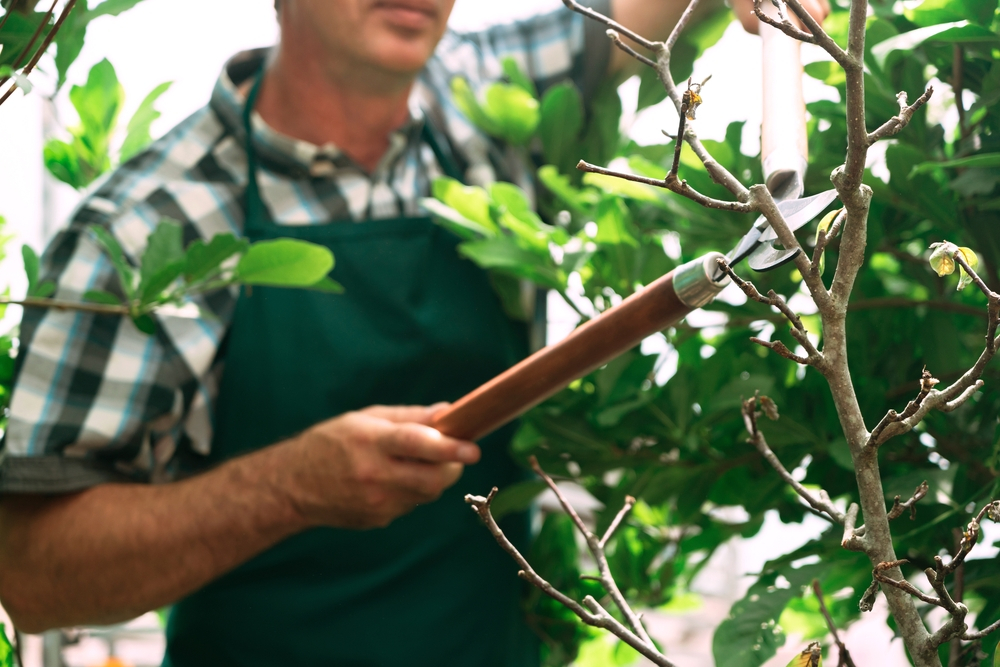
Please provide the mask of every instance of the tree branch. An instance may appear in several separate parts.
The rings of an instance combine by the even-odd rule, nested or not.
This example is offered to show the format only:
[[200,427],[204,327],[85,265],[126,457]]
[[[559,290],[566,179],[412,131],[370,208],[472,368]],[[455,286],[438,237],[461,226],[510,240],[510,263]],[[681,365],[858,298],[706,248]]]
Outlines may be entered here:
[[601,607],[599,603],[590,596],[585,597],[582,605],[559,591],[534,571],[530,564],[505,535],[496,522],[491,512],[490,506],[498,490],[495,486],[487,497],[466,495],[465,500],[479,516],[497,542],[517,563],[521,569],[518,575],[572,611],[586,624],[603,629],[615,635],[660,667],[675,667],[666,657],[661,654],[651,642],[645,642]]
[[723,258],[719,258],[718,263],[720,269],[728,275],[746,295],[750,299],[777,309],[785,316],[792,325],[791,334],[806,351],[808,356],[804,357],[794,354],[780,341],[765,341],[755,337],[750,338],[753,342],[772,350],[784,357],[804,365],[821,366],[825,359],[809,339],[808,334],[800,318],[788,305],[786,301],[771,289],[766,297],[762,296],[753,284],[740,278]]
[[888,519],[891,520],[895,519],[902,515],[906,510],[909,510],[911,520],[915,520],[916,516],[916,503],[925,497],[929,491],[929,483],[925,480],[918,486],[910,499],[902,503],[900,501],[900,496],[895,496],[893,506],[888,513]]
[[791,475],[769,447],[763,434],[758,428],[757,419],[763,413],[757,412],[758,395],[743,402],[742,410],[746,427],[751,436],[747,441],[755,446],[769,464],[777,471],[784,481],[792,487],[794,491],[814,509],[827,515],[835,523],[843,526],[846,522],[846,516],[835,507],[825,492],[821,491],[815,496]]
[[53,308],[60,310],[71,310],[99,314],[128,315],[130,310],[125,306],[121,306],[93,303],[68,301],[44,298],[27,297],[23,299],[10,299],[0,298],[0,305],[19,305],[25,307]]
[[826,606],[821,586],[819,580],[813,580],[812,585],[813,590],[819,602],[821,612],[826,620],[829,629],[839,650],[839,656],[838,667],[856,667],[854,662],[845,644],[841,639],[835,624]]
[[750,204],[737,201],[726,201],[710,198],[698,192],[689,186],[686,181],[668,177],[663,180],[654,179],[623,172],[619,172],[594,165],[581,160],[577,165],[578,170],[610,176],[665,189],[686,197],[708,208],[744,213],[754,212],[754,208]]
[[911,105],[907,106],[907,95],[905,91],[898,93],[897,98],[900,108],[900,113],[892,118],[873,132],[868,135],[868,142],[869,146],[885,138],[892,137],[908,125],[915,112],[927,103],[933,93],[933,87],[929,86],[923,94]]

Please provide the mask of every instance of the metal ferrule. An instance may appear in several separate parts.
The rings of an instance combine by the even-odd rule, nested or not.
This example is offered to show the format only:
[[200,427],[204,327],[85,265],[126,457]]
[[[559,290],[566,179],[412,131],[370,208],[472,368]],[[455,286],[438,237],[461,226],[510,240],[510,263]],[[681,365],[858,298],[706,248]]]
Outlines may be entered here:
[[[686,305],[692,308],[699,308],[711,302],[731,281],[728,275],[722,274],[717,263],[717,259],[725,259],[725,256],[717,252],[710,252],[704,256],[689,262],[674,270],[673,286],[678,298]],[[712,278],[719,277],[718,281]]]

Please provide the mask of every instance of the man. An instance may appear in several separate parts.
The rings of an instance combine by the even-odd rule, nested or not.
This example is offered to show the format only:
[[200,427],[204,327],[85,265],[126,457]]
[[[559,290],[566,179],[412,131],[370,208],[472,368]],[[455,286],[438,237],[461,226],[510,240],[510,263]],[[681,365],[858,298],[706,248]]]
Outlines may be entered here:
[[[26,311],[0,483],[0,600],[22,631],[122,621],[149,610],[176,603],[168,629],[168,665],[532,665],[538,650],[518,611],[516,569],[463,504],[460,495],[510,483],[520,475],[505,453],[508,431],[477,444],[448,438],[426,425],[439,406],[412,407],[458,397],[525,355],[524,332],[505,320],[483,274],[454,253],[454,240],[421,216],[418,205],[432,178],[445,173],[473,182],[508,177],[493,145],[460,116],[447,94],[452,76],[466,76],[475,87],[499,75],[500,58],[513,55],[542,87],[569,76],[588,92],[598,79],[625,66],[625,54],[611,50],[601,27],[565,10],[472,35],[444,34],[453,0],[281,0],[281,41],[273,51],[237,55],[223,73],[209,104],[103,183],[49,248],[45,260],[62,298],[78,300],[86,289],[119,290],[111,265],[84,230],[91,223],[109,227],[132,257],[140,255],[149,231],[164,216],[184,222],[186,241],[235,230],[255,240],[294,235],[332,248],[346,293],[340,296],[269,289],[211,295],[198,304],[213,317],[194,320],[162,316],[156,336],[143,336],[126,319],[61,312]],[[592,5],[650,36],[664,36],[683,8],[681,4],[634,0],[599,0]],[[506,527],[522,543],[526,528],[521,518]]]

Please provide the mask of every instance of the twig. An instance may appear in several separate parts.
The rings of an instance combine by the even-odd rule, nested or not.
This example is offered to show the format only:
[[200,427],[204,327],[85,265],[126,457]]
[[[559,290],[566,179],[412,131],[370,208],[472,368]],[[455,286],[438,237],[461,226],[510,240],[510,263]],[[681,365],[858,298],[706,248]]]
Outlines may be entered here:
[[669,53],[671,53],[680,35],[687,26],[699,4],[700,0],[690,0],[685,10],[680,17],[663,45],[663,49]]
[[0,305],[19,305],[25,307],[53,308],[60,310],[72,310],[100,314],[129,315],[129,310],[126,306],[68,301],[44,298],[27,297],[23,299],[6,299],[0,298]]
[[626,496],[624,505],[615,517],[598,544],[603,550],[609,540],[614,534],[622,522],[631,511],[636,503],[636,499],[631,496]]
[[907,105],[908,97],[905,91],[898,93],[897,98],[900,108],[900,114],[893,117],[876,130],[868,135],[868,142],[869,146],[885,138],[892,137],[908,125],[915,112],[923,106],[929,100],[933,93],[933,87],[929,86],[923,94],[911,105]]
[[847,217],[846,209],[841,209],[831,224],[827,231],[819,236],[814,251],[811,263],[811,269],[817,272],[822,257],[830,241],[838,235]]
[[815,44],[816,40],[815,36],[798,28],[790,22],[778,8],[780,20],[767,15],[761,8],[761,0],[754,0],[753,11],[758,20],[777,29],[792,38],[800,41]]
[[686,197],[708,208],[744,213],[753,212],[754,208],[750,204],[737,201],[725,201],[710,198],[694,190],[684,180],[670,179],[659,180],[636,175],[625,172],[619,172],[594,165],[581,160],[577,165],[577,170],[605,175],[666,189]]
[[858,67],[858,63],[841,48],[831,36],[824,30],[822,26],[803,6],[799,0],[785,0],[788,6],[796,16],[805,26],[814,39],[813,43],[821,47],[843,68]]
[[833,638],[839,649],[839,656],[838,667],[856,667],[854,662],[845,644],[841,639],[836,626],[826,606],[821,586],[819,580],[813,580],[812,585],[813,590],[819,602],[821,612],[826,620],[828,627]]
[[857,503],[852,503],[849,508],[845,516],[843,536],[842,539],[842,547],[847,548],[853,544],[857,538],[856,529],[857,520],[860,508]]
[[751,436],[747,441],[755,446],[765,459],[792,488],[802,498],[813,508],[820,512],[825,513],[835,524],[844,525],[847,517],[835,507],[825,492],[819,492],[819,497],[815,496],[791,475],[769,447],[763,434],[758,428],[757,419],[760,414],[757,410],[758,397],[756,395],[743,402],[742,410],[746,427]]
[[652,60],[636,51],[622,41],[618,32],[612,29],[608,29],[606,33],[615,45],[624,52],[640,62],[652,68],[656,69],[656,63]]
[[[24,63],[25,59],[33,50],[39,37],[53,15],[58,0],[53,0],[52,4],[47,12],[40,22],[32,36],[12,65],[12,70],[18,70]],[[5,76],[0,81],[1,86],[11,77]]]
[[911,520],[915,520],[916,516],[916,503],[925,497],[929,491],[929,483],[925,480],[918,486],[910,499],[901,503],[899,495],[895,496],[893,506],[889,511],[887,516],[889,520],[893,520],[899,517],[907,510],[909,510]]
[[753,284],[740,278],[733,270],[725,259],[719,258],[718,263],[721,270],[727,274],[750,299],[777,309],[787,318],[792,325],[791,334],[802,346],[806,351],[808,356],[804,357],[794,354],[780,341],[769,342],[758,338],[750,338],[753,342],[768,348],[784,357],[805,365],[820,366],[825,359],[809,339],[808,334],[800,318],[788,305],[786,301],[771,289],[766,297],[762,296]]
[[924,593],[904,579],[897,580],[887,576],[883,573],[887,570],[898,567],[910,561],[903,559],[895,561],[879,563],[873,571],[873,576],[879,583],[889,585],[899,589],[910,595],[930,604],[937,606],[942,606],[942,601],[939,599]]
[[980,631],[963,633],[960,638],[966,641],[972,641],[982,639],[994,632],[1000,629],[1000,619],[989,626]]
[[[76,0],[68,0],[59,17],[32,59],[21,73],[25,76],[31,73],[38,62],[50,45],[61,28],[65,20],[76,4]],[[1,106],[13,93],[18,87],[15,82],[0,99]]]
[[659,43],[648,40],[606,16],[588,7],[583,6],[574,0],[562,0],[564,5],[571,10],[604,24],[643,47],[651,51],[655,51]]
[[[582,604],[560,592],[534,570],[525,558],[509,540],[500,528],[491,513],[490,506],[498,491],[495,486],[487,497],[466,495],[465,500],[479,516],[497,542],[517,563],[521,569],[518,575],[572,611],[586,624],[606,630],[619,638],[660,667],[676,667],[666,657],[661,654],[651,640],[642,638],[612,616],[592,596],[586,596]],[[603,574],[599,581],[607,588],[607,583]],[[556,491],[561,503],[565,501],[560,491]],[[548,483],[552,480],[542,473]],[[580,519],[574,510],[575,521]],[[537,467],[537,460],[532,464]]]
[[922,372],[920,390],[916,398],[909,402],[902,413],[898,413],[894,410],[890,409],[870,435],[867,446],[872,447],[877,447],[890,437],[882,438],[883,434],[890,425],[904,422],[914,416],[918,411],[939,381],[925,368]]
[[546,483],[556,496],[562,506],[586,540],[589,548],[596,562],[602,584],[627,621],[633,632],[644,642],[650,646],[654,645],[637,614],[632,610],[618,588],[617,584],[611,574],[604,549],[600,541],[587,527],[554,481],[540,466],[536,457],[532,456],[528,459],[532,468]]

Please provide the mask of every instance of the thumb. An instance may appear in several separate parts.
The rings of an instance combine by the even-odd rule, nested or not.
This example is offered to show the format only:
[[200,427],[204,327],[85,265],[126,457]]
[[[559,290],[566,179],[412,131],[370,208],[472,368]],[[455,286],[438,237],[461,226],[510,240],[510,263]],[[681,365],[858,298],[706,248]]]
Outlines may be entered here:
[[364,414],[396,423],[415,423],[429,425],[436,412],[440,411],[448,403],[440,403],[430,406],[371,406],[360,411]]

